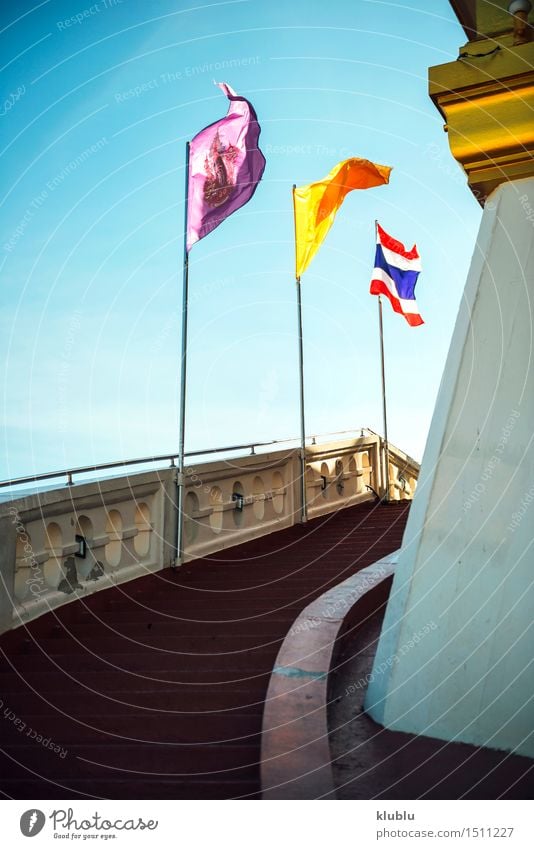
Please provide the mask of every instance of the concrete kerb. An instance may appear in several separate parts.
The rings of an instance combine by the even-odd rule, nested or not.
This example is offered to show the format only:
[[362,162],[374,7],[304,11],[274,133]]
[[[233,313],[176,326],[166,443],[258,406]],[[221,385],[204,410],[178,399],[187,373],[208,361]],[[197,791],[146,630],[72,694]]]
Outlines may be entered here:
[[360,617],[362,603],[374,596],[377,589],[385,590],[393,575],[398,556],[396,551],[357,573],[325,593],[305,608],[294,622],[279,651],[269,684],[264,708],[261,749],[261,785],[263,799],[300,799],[335,798],[327,719],[328,674],[332,666],[336,642]]

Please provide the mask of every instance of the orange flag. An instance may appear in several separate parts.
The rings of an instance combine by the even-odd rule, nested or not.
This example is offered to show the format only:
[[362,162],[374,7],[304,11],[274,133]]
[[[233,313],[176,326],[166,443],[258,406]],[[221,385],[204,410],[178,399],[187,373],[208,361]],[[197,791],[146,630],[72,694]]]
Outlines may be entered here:
[[296,276],[300,277],[311,261],[326,236],[345,197],[351,190],[371,188],[389,183],[391,167],[373,163],[369,160],[353,157],[337,164],[323,180],[301,187],[293,189],[295,223],[296,253]]

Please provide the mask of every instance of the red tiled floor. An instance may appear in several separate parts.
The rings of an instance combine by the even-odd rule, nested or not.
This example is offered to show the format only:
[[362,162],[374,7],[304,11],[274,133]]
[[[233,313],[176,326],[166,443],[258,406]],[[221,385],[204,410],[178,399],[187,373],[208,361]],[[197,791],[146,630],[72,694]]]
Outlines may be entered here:
[[260,735],[263,705],[270,673],[281,643],[299,611],[328,588],[399,547],[409,506],[363,504],[213,555],[175,572],[169,569],[74,602],[0,638],[0,699],[1,793],[12,798],[218,798],[253,797],[259,793]]

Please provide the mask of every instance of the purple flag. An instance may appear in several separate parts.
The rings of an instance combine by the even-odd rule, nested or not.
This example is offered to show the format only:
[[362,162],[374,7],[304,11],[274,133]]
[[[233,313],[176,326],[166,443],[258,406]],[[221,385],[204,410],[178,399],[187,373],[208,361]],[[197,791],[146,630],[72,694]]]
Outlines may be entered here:
[[230,215],[250,200],[262,176],[265,166],[265,159],[258,146],[258,140],[261,129],[253,106],[244,98],[238,96],[227,83],[216,83],[231,102],[226,116],[202,130],[192,140],[190,146],[187,227],[187,252],[198,241],[210,233]]

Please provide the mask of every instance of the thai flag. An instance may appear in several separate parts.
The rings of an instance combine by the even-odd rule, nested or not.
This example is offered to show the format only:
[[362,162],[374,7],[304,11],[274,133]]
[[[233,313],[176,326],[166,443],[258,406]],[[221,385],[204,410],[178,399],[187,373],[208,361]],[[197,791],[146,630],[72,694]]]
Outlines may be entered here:
[[416,244],[409,252],[405,249],[404,245],[387,234],[377,222],[376,226],[377,236],[375,263],[370,289],[370,293],[376,295],[384,295],[389,298],[394,311],[403,315],[411,326],[417,326],[424,323],[417,306],[414,293],[415,287],[421,268],[421,263]]

